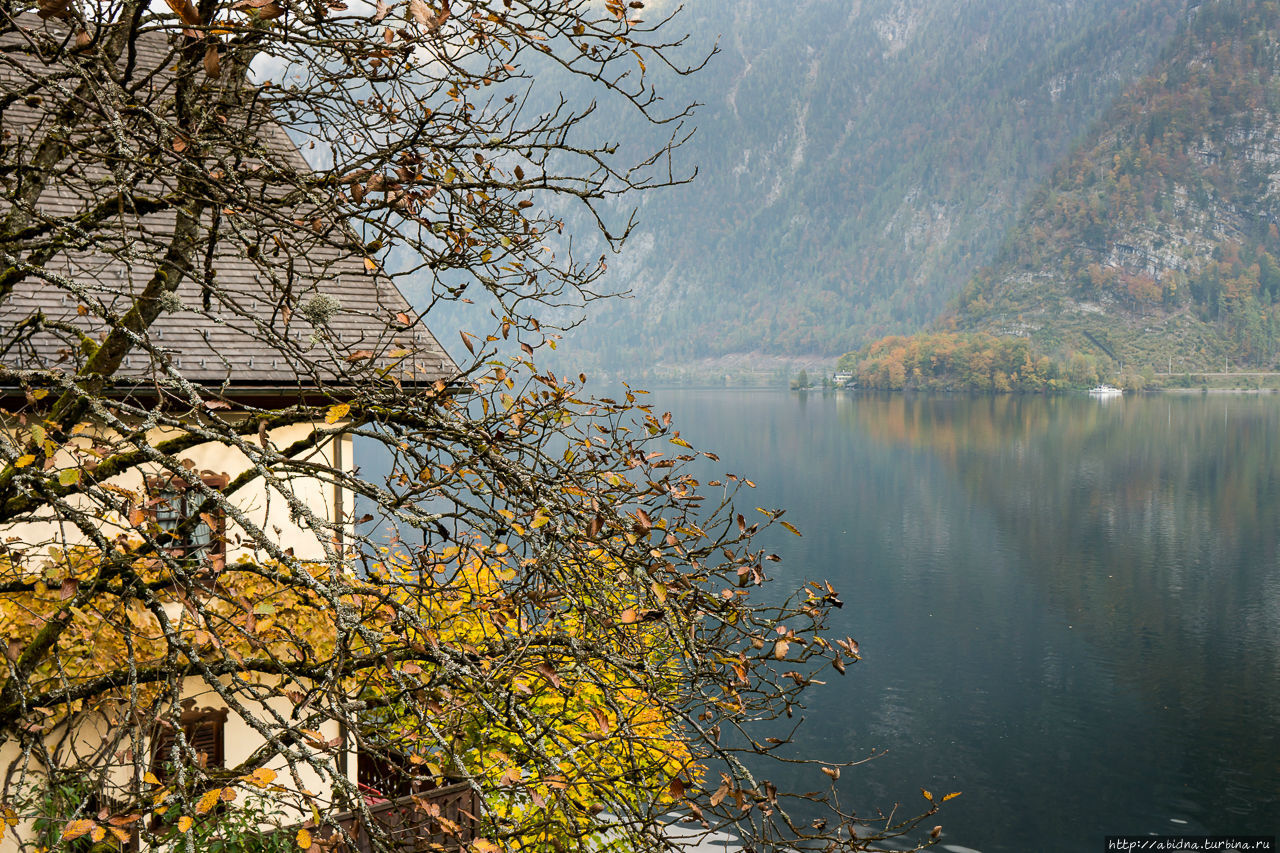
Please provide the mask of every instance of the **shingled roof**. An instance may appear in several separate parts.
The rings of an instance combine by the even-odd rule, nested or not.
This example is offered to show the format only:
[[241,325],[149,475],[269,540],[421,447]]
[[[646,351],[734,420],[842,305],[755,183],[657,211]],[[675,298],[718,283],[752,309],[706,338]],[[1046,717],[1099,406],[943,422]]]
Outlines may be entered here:
[[[207,287],[202,273],[183,280],[147,334],[154,354],[136,347],[113,378],[119,384],[143,386],[154,383],[166,358],[189,382],[221,388],[224,393],[315,391],[340,394],[343,386],[374,378],[371,367],[404,383],[429,384],[455,376],[457,368],[391,280],[335,239],[315,239],[300,253],[273,246],[268,234],[245,236],[245,230],[256,227],[254,218],[223,209],[224,228],[239,231],[237,239],[221,241],[211,263],[214,287]],[[63,253],[43,268],[47,276],[29,275],[0,306],[0,361],[7,370],[77,370],[86,357],[56,325],[72,326],[96,341],[109,329],[96,305],[111,313],[124,314],[155,269],[155,260],[174,231],[175,213],[167,212],[114,219],[109,233],[91,249]],[[37,218],[47,223],[64,223],[100,202],[107,172],[100,164],[90,164],[83,170],[71,169],[48,187],[37,204]],[[149,33],[137,38],[138,66],[154,69],[148,85],[160,91],[170,86],[174,48],[162,33]],[[30,138],[45,130],[51,119],[47,109],[18,102],[7,107],[0,121],[6,140]],[[258,125],[264,155],[304,174],[307,162],[279,125],[269,120]],[[0,89],[12,90],[24,74],[11,65],[0,70]],[[337,232],[356,237],[344,223],[329,224],[330,236]],[[59,25],[31,19],[45,31]],[[0,198],[0,216],[7,212],[6,192]]]

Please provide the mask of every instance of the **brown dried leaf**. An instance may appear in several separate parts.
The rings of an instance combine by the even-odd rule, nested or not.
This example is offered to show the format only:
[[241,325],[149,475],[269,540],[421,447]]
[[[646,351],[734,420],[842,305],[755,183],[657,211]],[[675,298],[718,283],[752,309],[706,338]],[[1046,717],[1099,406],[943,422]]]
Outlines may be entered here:
[[39,0],[38,5],[38,16],[42,19],[47,20],[51,18],[63,18],[68,17],[68,11],[70,4],[70,0]]
[[173,12],[181,19],[183,23],[189,26],[200,26],[202,23],[198,12],[189,0],[166,0],[166,3]]
[[434,19],[434,15],[431,9],[423,0],[409,0],[408,5],[408,10],[411,21],[427,27]]
[[561,682],[555,670],[549,663],[543,662],[536,667],[537,671],[545,677],[554,687],[559,687]]
[[220,62],[218,48],[214,45],[210,45],[206,51],[203,60],[203,66],[207,76],[215,79],[221,76]]

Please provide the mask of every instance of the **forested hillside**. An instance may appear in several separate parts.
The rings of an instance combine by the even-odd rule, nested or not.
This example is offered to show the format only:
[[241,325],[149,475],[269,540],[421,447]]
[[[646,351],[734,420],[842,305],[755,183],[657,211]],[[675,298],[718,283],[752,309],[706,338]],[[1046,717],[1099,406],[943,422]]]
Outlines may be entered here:
[[1057,171],[1036,196],[993,267],[981,273],[964,292],[948,326],[1029,336],[1038,351],[1062,355],[1079,350],[1137,369],[1188,371],[1243,365],[1270,368],[1276,363],[1280,289],[1280,80],[1280,3],[1255,0],[1221,0],[1201,6],[1155,69],[1120,98],[1089,139]]
[[[699,100],[698,132],[679,160],[701,170],[694,184],[650,195],[641,205],[639,230],[621,257],[612,259],[608,287],[633,290],[635,297],[599,311],[567,341],[568,359],[637,370],[733,353],[836,355],[886,333],[916,330],[936,317],[981,264],[989,263],[1026,199],[1121,91],[1149,68],[1185,16],[1185,0],[811,0],[782,7],[762,0],[701,0],[683,13],[693,46],[719,41],[720,52],[702,73],[677,81],[667,98]],[[626,116],[610,116],[625,141]]]

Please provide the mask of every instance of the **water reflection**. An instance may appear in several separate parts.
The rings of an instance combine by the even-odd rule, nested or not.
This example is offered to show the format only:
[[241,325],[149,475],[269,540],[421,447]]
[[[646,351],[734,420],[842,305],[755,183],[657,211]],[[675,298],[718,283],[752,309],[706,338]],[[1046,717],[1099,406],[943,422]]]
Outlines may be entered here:
[[854,803],[919,802],[918,787],[966,792],[945,815],[946,843],[986,851],[1102,849],[1103,834],[1273,832],[1280,823],[1280,531],[1280,399],[1232,397],[1126,398],[1105,406],[1087,398],[831,397],[763,393],[682,391],[660,394],[657,401],[675,409],[684,433],[760,483],[759,504],[787,506],[805,538],[780,534],[770,543],[797,575],[830,577],[849,601],[835,630],[859,638],[866,660],[815,700],[803,747],[835,759],[891,751],[847,780]]

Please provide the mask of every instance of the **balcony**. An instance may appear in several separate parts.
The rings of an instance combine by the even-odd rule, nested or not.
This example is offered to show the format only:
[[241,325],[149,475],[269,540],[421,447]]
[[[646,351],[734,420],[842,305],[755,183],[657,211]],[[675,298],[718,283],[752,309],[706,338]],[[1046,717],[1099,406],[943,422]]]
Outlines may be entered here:
[[316,836],[322,848],[333,853],[374,853],[379,850],[397,853],[441,853],[464,850],[475,837],[475,829],[480,813],[479,797],[468,783],[457,783],[384,801],[373,797],[366,799],[371,826],[359,811],[348,811],[335,816],[336,822],[355,843],[348,843],[331,825],[318,830]]

